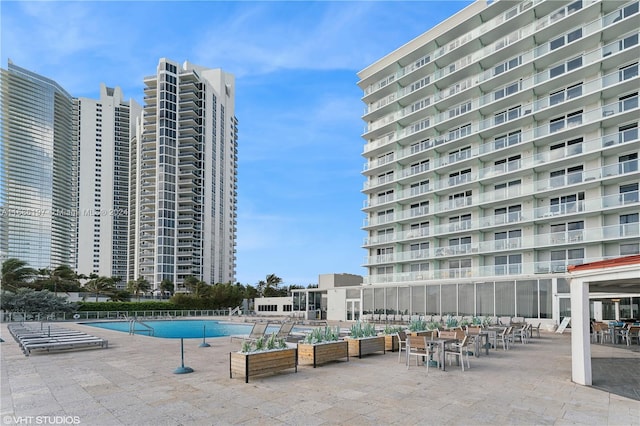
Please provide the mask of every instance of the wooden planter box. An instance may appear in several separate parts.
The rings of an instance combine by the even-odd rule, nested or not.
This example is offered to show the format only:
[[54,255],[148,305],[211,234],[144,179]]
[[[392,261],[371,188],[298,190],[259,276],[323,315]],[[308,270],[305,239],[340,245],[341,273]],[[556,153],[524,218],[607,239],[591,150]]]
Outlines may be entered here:
[[302,343],[298,343],[298,359],[299,363],[311,363],[315,369],[317,365],[347,357],[348,362],[349,354],[348,342],[344,341],[334,341],[332,342],[325,342],[314,344]]
[[248,383],[249,377],[276,372],[293,367],[297,373],[297,349],[290,348],[263,352],[251,353],[230,352],[230,379],[235,375],[240,375],[245,378],[245,383]]
[[380,351],[386,354],[385,345],[385,336],[373,336],[375,337],[355,338],[347,338],[346,340],[348,343],[350,356],[356,356],[360,358],[364,355]]
[[384,335],[385,343],[385,351],[388,351],[395,352],[399,350],[399,345],[398,336],[394,334],[395,335]]

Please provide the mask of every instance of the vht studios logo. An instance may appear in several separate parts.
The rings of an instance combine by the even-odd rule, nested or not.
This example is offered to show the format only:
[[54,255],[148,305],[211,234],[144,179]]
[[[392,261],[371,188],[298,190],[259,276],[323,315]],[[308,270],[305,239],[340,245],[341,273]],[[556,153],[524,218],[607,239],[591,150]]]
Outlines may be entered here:
[[3,417],[3,424],[8,425],[77,425],[81,423],[79,416],[17,416],[7,415]]

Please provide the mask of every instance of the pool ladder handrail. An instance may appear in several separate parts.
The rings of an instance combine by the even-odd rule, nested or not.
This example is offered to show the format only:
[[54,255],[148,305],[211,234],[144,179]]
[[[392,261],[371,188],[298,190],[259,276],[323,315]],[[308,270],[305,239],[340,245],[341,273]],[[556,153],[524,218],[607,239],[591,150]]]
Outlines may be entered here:
[[[147,332],[148,332],[150,336],[154,336],[154,332],[155,332],[154,328],[143,322],[135,317],[129,320],[129,334],[131,335],[135,334],[136,331]],[[147,329],[136,329],[136,324],[140,324]]]

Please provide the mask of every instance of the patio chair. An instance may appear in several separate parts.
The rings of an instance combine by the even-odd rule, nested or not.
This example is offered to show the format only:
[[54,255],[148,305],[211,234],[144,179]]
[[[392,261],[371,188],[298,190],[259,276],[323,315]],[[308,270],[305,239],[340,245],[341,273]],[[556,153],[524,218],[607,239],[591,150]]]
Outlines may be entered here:
[[607,341],[611,342],[611,332],[607,323],[596,322],[594,325],[594,334],[595,342],[598,342],[602,344]]
[[630,326],[628,330],[627,331],[627,335],[626,340],[627,346],[629,346],[633,343],[634,339],[637,344],[640,344],[640,326]]
[[407,368],[408,370],[411,363],[411,357],[415,355],[416,361],[416,367],[418,364],[418,358],[422,358],[427,368],[427,374],[429,369],[429,360],[432,356],[436,361],[439,357],[433,357],[438,352],[433,346],[429,344],[424,336],[407,336],[406,352],[407,354]]
[[540,338],[540,332],[541,322],[539,322],[537,326],[534,328],[532,325],[531,330],[531,337],[533,337],[533,333],[535,333],[537,338]]
[[503,346],[503,350],[508,350],[509,348],[510,334],[511,336],[512,327],[505,327],[504,330],[496,335],[496,350],[497,348],[497,343],[501,342]]
[[526,344],[528,341],[528,325],[523,325],[523,326],[513,331],[513,337],[514,341],[518,339],[520,339],[520,343]]
[[[470,369],[469,356],[469,351],[470,345],[469,336],[465,336],[460,343],[451,343],[445,351],[446,356],[459,358],[459,360],[463,373],[465,368],[464,365],[465,358],[467,362],[467,369]],[[449,365],[451,365],[451,357],[449,360]]]
[[407,336],[405,331],[400,331],[396,333],[396,334],[398,341],[398,362],[400,362],[402,351],[404,350],[406,355],[407,349]]

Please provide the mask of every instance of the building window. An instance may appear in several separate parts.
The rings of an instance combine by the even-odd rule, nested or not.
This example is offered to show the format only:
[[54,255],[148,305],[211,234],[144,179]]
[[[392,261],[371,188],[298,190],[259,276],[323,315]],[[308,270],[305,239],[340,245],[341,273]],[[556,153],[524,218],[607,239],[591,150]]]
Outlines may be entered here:
[[584,207],[583,205],[584,201],[584,192],[579,192],[579,193],[550,199],[550,205],[552,213],[566,214],[581,211],[583,211]]
[[562,130],[566,127],[568,128],[576,126],[582,124],[582,115],[583,111],[579,110],[571,113],[564,116],[558,117],[550,120],[549,128],[549,132],[552,133]]
[[[472,265],[471,259],[457,259],[448,261],[449,271],[449,278],[456,278],[469,276],[471,273],[471,263]],[[444,286],[445,288],[450,286]]]
[[636,92],[619,98],[619,112],[623,112],[638,108],[638,93]]
[[520,117],[521,110],[521,106],[517,106],[504,111],[494,114],[494,125],[496,125],[509,121],[513,120]]
[[415,163],[411,164],[410,169],[410,174],[412,175],[425,172],[429,170],[430,166],[430,163],[428,159]]
[[410,227],[410,231],[407,235],[406,237],[409,238],[424,236],[430,235],[429,234],[429,222],[420,222],[422,223],[411,224]]
[[521,143],[521,132],[520,130],[513,132],[506,135],[502,135],[495,138],[494,141],[495,149],[497,150],[509,146],[515,145]]
[[631,243],[627,244],[620,244],[620,250],[619,252],[620,256],[633,255],[635,255],[640,254],[640,244],[638,243]]
[[497,256],[496,255],[494,259],[495,273],[497,275],[520,274],[522,267],[522,256],[519,254],[512,254],[514,255]]
[[550,106],[563,102],[582,95],[583,82],[573,85],[559,91],[551,93],[549,97],[549,102]]
[[620,137],[619,143],[624,143],[637,140],[638,138],[638,123],[634,123],[619,127],[619,139]]
[[513,171],[519,169],[520,165],[521,155],[517,155],[501,159],[494,162],[494,168],[495,172],[500,173],[504,173],[508,171]]
[[550,50],[554,50],[561,47],[566,44],[568,44],[582,37],[582,28],[578,28],[570,32],[555,39],[551,40],[549,44]]
[[521,211],[522,209],[520,204],[501,208],[494,209],[495,221],[496,224],[505,223],[516,222],[520,220],[521,216]]
[[429,210],[429,202],[427,201],[423,201],[425,202],[415,203],[410,205],[410,214],[412,217],[424,215],[428,214]]
[[516,56],[518,57],[513,58],[494,67],[494,76],[503,73],[516,67],[520,65],[521,63],[521,56]]
[[377,160],[377,166],[380,166],[388,163],[393,161],[394,159],[394,152],[390,152],[385,154],[378,157]]
[[414,154],[428,149],[432,144],[429,139],[426,139],[422,141],[411,145],[410,150],[411,154]]
[[494,92],[494,100],[497,100],[502,98],[513,94],[519,91],[520,89],[521,81],[517,81],[509,84],[499,89]]
[[496,250],[500,250],[518,248],[520,245],[520,240],[519,240],[522,236],[522,232],[519,228],[515,230],[503,231],[494,233],[494,245]]
[[469,146],[462,148],[449,152],[448,157],[448,161],[452,163],[454,162],[461,161],[467,158],[471,158],[471,148],[472,147]]
[[633,153],[625,155],[619,157],[620,171],[621,174],[634,172],[638,170],[638,153]]
[[460,184],[471,181],[471,169],[466,169],[461,171],[455,172],[449,174],[449,186],[459,185]]
[[473,191],[469,190],[464,192],[453,194],[448,196],[449,202],[449,207],[452,208],[462,207],[467,205],[471,205],[472,201],[472,192]]
[[639,183],[634,183],[632,184],[620,185],[619,189],[620,197],[621,195],[621,200],[623,204],[635,203],[639,201]]
[[622,81],[630,79],[635,77],[638,76],[638,64],[636,61],[636,63],[623,67],[622,66],[619,70],[619,80]]
[[453,216],[449,218],[449,230],[454,231],[468,229],[471,227],[471,214],[466,214],[458,216]]
[[569,60],[563,63],[556,65],[549,69],[549,78],[553,78],[563,74],[571,71],[582,66],[582,56],[580,56]]
[[417,183],[411,184],[410,189],[410,195],[413,196],[421,194],[429,191],[429,180],[424,180],[424,181]]
[[473,104],[469,101],[464,103],[450,109],[449,112],[449,118],[452,118],[470,111]]
[[411,259],[419,259],[428,257],[429,253],[429,243],[427,242],[422,242],[420,243],[410,244]]
[[552,224],[550,227],[551,236],[550,240],[552,244],[561,244],[569,242],[578,242],[583,240],[584,221],[575,221],[573,222]]

